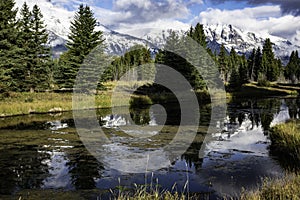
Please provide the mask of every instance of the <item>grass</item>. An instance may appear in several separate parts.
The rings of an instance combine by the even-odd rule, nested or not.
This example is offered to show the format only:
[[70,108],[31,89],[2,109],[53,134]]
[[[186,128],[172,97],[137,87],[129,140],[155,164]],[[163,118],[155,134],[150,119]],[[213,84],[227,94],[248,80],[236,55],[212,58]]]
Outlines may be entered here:
[[274,127],[270,130],[271,148],[275,153],[275,154],[278,153],[287,157],[291,158],[294,162],[300,163],[300,121],[298,120],[292,120],[294,121],[290,121],[287,123],[278,125]]
[[240,200],[284,200],[288,199],[299,200],[300,198],[300,175],[292,174],[290,174],[281,179],[276,179],[272,180],[268,179],[265,179],[261,188],[255,191],[249,192],[244,192],[241,196]]
[[[28,93],[30,92],[18,93],[10,92],[9,95],[4,97],[0,95],[0,117],[4,117],[20,115],[25,115],[29,114],[58,112],[71,111],[73,107],[72,108],[72,103],[73,93],[54,93],[50,92],[38,93]],[[131,94],[135,88],[142,86],[146,82],[118,82],[118,85],[117,82],[109,82],[104,84],[107,89],[108,90],[98,91],[96,95],[88,95],[80,94],[81,102],[79,98],[78,102],[77,102],[80,108],[84,109],[99,108],[108,108],[122,106],[126,106],[130,105],[131,101],[136,100],[136,102],[143,102],[148,104],[152,104],[148,97],[144,95],[139,95]],[[118,91],[114,91],[114,89],[117,85],[118,87]],[[112,103],[112,97],[114,97],[114,101]],[[87,102],[92,102],[92,104],[87,104]]]
[[120,187],[120,189],[117,193],[117,194],[114,199],[119,200],[181,200],[192,199],[187,196],[183,194],[179,194],[178,192],[172,193],[168,191],[159,191],[159,189],[158,185],[154,188],[150,189],[149,190],[147,186],[139,186],[135,185],[135,189],[133,190],[127,190],[127,191]]
[[64,111],[71,110],[72,106],[72,94],[68,93],[60,94],[62,93],[10,93],[9,97],[2,98],[0,102],[0,116],[2,117],[14,115],[21,115],[35,113],[41,113],[48,112],[56,110],[57,111]]
[[232,95],[238,97],[258,97],[277,96],[298,96],[298,92],[300,89],[300,87],[285,87],[280,84],[274,83],[270,83],[270,86],[268,87],[263,86],[259,86],[257,82],[250,82],[252,83],[244,84],[240,89],[240,90],[233,92]]
[[[270,129],[270,133],[271,145],[270,149],[273,154],[277,156],[280,162],[283,166],[289,170],[293,170],[294,172],[290,172],[281,179],[265,179],[261,188],[255,191],[247,191],[242,194],[241,199],[246,200],[253,200],[268,199],[275,200],[296,199],[294,200],[300,199],[300,175],[299,171],[300,155],[300,125],[299,120],[294,120],[288,122],[284,124],[280,124]],[[296,167],[292,165],[297,165]]]

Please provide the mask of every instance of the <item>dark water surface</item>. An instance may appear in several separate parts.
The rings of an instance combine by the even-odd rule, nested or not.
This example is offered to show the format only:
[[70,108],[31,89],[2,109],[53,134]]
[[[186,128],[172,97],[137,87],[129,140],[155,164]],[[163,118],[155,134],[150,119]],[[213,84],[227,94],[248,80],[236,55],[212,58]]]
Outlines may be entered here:
[[[271,155],[268,148],[270,144],[268,137],[268,129],[272,126],[292,118],[299,118],[299,100],[295,99],[275,99],[247,100],[236,100],[228,103],[227,117],[216,123],[214,132],[209,137],[209,141],[202,147],[210,119],[210,105],[202,106],[200,124],[197,135],[187,151],[179,157],[174,158],[162,150],[162,147],[168,144],[177,132],[180,119],[180,113],[175,105],[167,109],[168,117],[164,118],[154,111],[148,108],[140,109],[132,109],[130,115],[125,115],[124,109],[120,108],[118,114],[112,115],[110,109],[97,110],[98,120],[106,135],[112,142],[98,147],[100,156],[96,159],[85,147],[77,133],[71,113],[65,113],[57,115],[36,115],[6,118],[0,120],[0,199],[17,198],[21,196],[35,195],[36,199],[42,198],[44,194],[59,192],[71,195],[65,198],[78,199],[93,199],[106,198],[113,192],[121,188],[133,188],[134,184],[141,185],[148,184],[157,185],[162,189],[173,191],[197,193],[202,197],[214,199],[230,195],[237,195],[241,192],[242,188],[249,189],[255,188],[260,184],[263,177],[279,177],[283,175],[284,171],[276,157]],[[150,151],[161,151],[154,166],[164,163],[166,167],[153,171],[146,169],[140,173],[131,173],[132,169],[142,168],[147,160],[134,161],[128,160],[133,153],[146,153]],[[138,125],[150,125],[146,132],[133,126],[131,119]],[[134,138],[131,134],[142,135],[148,135],[143,140]],[[163,126],[161,131],[156,130]],[[123,170],[119,170],[121,165]]]

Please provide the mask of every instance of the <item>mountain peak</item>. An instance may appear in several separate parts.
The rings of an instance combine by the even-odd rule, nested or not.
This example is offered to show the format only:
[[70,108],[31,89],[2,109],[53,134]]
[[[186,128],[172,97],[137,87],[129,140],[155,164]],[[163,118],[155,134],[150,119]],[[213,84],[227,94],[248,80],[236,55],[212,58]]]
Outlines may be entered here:
[[[300,49],[300,47],[292,44],[290,41],[267,33],[255,33],[246,31],[231,24],[204,24],[204,30],[207,37],[208,45],[212,50],[218,52],[221,45],[223,44],[227,50],[229,52],[232,47],[240,54],[250,54],[253,48],[261,47],[262,48],[265,38],[270,38],[274,44],[273,47],[276,57],[280,58],[286,63],[286,59],[293,50]],[[66,0],[16,0],[16,6],[20,8],[25,1],[32,8],[34,4],[38,4],[41,9],[44,19],[46,25],[51,37],[49,37],[49,46],[56,47],[54,49],[65,50],[64,46],[68,38],[70,24],[73,19],[74,14],[80,2],[76,0],[64,1]],[[165,43],[170,31],[172,27],[168,29],[162,28],[144,27],[138,27],[135,29],[124,29],[120,32],[112,30],[107,26],[98,22],[96,29],[102,31],[106,40],[107,49],[107,53],[121,55],[133,46],[137,44],[147,45],[149,47],[157,47],[161,48]],[[189,26],[177,27],[172,31],[176,31],[179,35],[183,35],[187,31]]]

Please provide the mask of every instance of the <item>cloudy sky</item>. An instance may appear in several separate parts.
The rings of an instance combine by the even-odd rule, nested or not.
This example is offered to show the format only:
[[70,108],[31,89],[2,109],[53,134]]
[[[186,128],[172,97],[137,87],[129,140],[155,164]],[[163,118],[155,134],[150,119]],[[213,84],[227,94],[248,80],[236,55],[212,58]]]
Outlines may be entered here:
[[163,28],[184,29],[199,22],[206,24],[231,24],[248,31],[264,33],[269,33],[276,36],[280,36],[288,39],[298,44],[300,43],[300,0],[237,0],[233,1],[223,0],[50,0],[55,3],[63,5],[70,10],[76,10],[79,3],[85,3],[91,6],[95,14],[101,23],[106,25],[115,30],[123,32],[129,32],[134,29],[153,28]]

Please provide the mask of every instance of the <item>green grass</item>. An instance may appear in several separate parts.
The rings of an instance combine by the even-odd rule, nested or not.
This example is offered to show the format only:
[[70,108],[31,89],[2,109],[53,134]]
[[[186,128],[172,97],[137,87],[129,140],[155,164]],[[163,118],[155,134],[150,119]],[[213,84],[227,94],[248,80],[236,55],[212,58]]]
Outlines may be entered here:
[[300,121],[298,120],[294,120],[287,123],[278,125],[274,127],[270,130],[271,148],[275,153],[278,153],[290,158],[295,162],[300,162]]
[[258,83],[254,82],[250,82],[252,83],[245,84],[237,91],[236,91],[232,93],[233,97],[259,97],[278,96],[298,96],[298,92],[296,92],[300,90],[300,87],[285,87],[280,84],[274,83],[270,83],[270,85],[269,87],[259,86]]
[[10,93],[9,97],[3,98],[0,101],[0,117],[16,115],[21,115],[33,113],[43,113],[48,112],[54,109],[55,110],[67,111],[72,109],[72,94],[68,93],[63,93],[65,94],[59,93]]
[[248,192],[244,192],[241,196],[240,200],[285,200],[289,199],[294,200],[299,200],[300,198],[300,175],[290,174],[281,179],[273,179],[275,180],[265,179],[265,180],[261,188],[255,191]]

